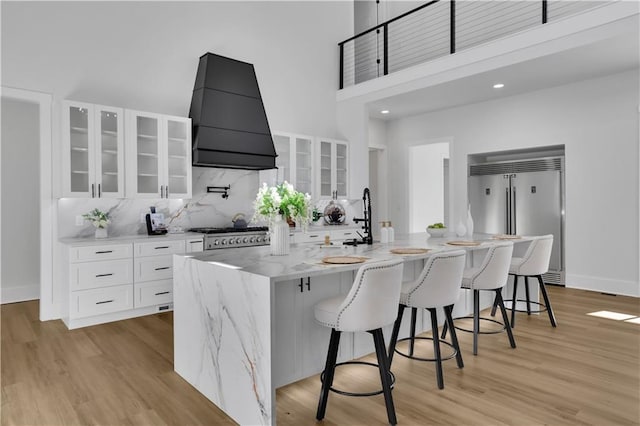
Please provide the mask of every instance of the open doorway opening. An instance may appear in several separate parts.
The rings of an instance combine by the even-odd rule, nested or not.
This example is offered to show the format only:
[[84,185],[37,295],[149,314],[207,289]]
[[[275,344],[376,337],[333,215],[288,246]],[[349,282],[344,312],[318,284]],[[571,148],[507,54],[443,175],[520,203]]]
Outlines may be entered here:
[[449,162],[450,142],[436,142],[417,145],[409,147],[409,233],[424,232],[427,226],[434,223],[441,222],[450,227],[449,212]]

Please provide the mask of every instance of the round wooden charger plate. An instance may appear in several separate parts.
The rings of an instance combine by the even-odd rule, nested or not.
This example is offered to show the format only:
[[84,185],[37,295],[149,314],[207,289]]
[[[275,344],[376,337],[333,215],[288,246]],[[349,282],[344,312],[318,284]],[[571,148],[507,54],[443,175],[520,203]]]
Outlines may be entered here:
[[492,237],[493,239],[504,240],[521,239],[522,237],[518,235],[513,235],[501,234],[497,234],[499,235],[495,235]]
[[480,242],[474,241],[467,241],[460,240],[456,241],[450,241],[445,244],[456,246],[476,246],[480,245]]
[[350,264],[363,263],[367,258],[362,257],[350,256],[333,256],[329,257],[322,258],[322,263],[333,264]]
[[393,248],[395,249],[390,249],[390,252],[396,254],[421,254],[426,253],[430,251],[429,249],[421,248]]

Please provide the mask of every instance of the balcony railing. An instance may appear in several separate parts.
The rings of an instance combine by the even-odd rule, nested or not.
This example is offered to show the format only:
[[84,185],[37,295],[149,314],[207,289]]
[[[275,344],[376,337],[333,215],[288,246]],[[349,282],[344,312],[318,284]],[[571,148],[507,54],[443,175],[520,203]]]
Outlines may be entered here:
[[433,0],[339,43],[340,66],[339,75],[339,85],[340,89],[444,56],[448,55],[527,29],[610,2],[606,1],[577,1],[555,0],[527,1],[473,1]]

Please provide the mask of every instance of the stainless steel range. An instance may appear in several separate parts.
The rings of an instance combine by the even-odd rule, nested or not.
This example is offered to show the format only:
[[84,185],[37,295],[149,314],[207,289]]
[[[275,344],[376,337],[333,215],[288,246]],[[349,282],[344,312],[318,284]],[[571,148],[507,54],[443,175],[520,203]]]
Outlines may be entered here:
[[209,250],[240,247],[269,245],[269,238],[268,227],[226,228],[214,228],[205,227],[201,228],[192,228],[188,230],[192,232],[204,234],[204,249]]

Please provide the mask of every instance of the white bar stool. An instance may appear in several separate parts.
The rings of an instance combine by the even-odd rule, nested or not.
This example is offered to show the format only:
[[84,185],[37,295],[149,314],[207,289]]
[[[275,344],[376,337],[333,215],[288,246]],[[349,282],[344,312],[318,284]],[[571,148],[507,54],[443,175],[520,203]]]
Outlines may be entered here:
[[[511,327],[515,328],[515,312],[527,312],[527,315],[547,311],[552,327],[558,326],[550,303],[542,275],[548,271],[553,243],[553,234],[548,235],[533,237],[523,257],[513,257],[510,264],[509,275],[514,275],[513,292],[511,306],[505,309],[511,310]],[[544,303],[534,302],[530,300],[529,282],[528,277],[536,277],[539,283],[539,287],[544,299]],[[525,281],[525,300],[517,299],[517,288],[519,276],[523,276]],[[526,302],[526,310],[517,309],[517,302]],[[490,315],[495,315],[497,305],[495,301]],[[536,310],[531,310],[531,303],[537,304],[540,309]]]
[[[477,356],[478,346],[478,334],[494,334],[506,331],[512,348],[516,348],[516,345],[507,315],[501,293],[501,289],[507,284],[509,267],[511,260],[513,249],[513,243],[509,241],[495,244],[489,247],[482,264],[478,267],[468,268],[464,270],[462,282],[462,288],[473,290],[473,316],[455,318],[454,320],[465,318],[473,318],[473,330],[456,327],[459,330],[467,332],[473,332],[473,354]],[[503,318],[504,323],[488,318],[482,318],[478,315],[480,310],[479,303],[479,291],[487,290],[496,292],[495,300],[500,308]],[[480,320],[489,321],[503,325],[503,328],[497,331],[480,331]],[[446,335],[447,331],[447,324],[445,324],[442,335],[443,339]]]
[[[391,392],[393,379],[388,362],[382,328],[394,322],[396,309],[399,303],[403,266],[402,260],[392,260],[363,265],[358,271],[352,286],[346,297],[340,296],[322,301],[315,305],[314,310],[315,318],[319,323],[332,329],[325,368],[321,376],[322,385],[316,417],[318,421],[324,418],[330,390],[347,396],[369,396],[383,392],[385,400],[389,424],[395,425],[397,421]],[[332,388],[336,365],[355,363],[362,364],[359,360],[336,364],[341,332],[358,332],[366,331],[372,334],[376,351],[379,372],[383,390],[377,392],[360,394],[343,391]]]
[[[444,388],[440,342],[453,348],[455,352],[443,360],[456,358],[458,367],[463,369],[464,365],[455,330],[453,326],[452,311],[454,303],[458,300],[465,263],[466,252],[464,250],[437,253],[428,258],[420,275],[416,281],[403,283],[400,298],[400,304],[391,339],[388,358],[390,367],[395,352],[402,356],[416,360],[436,362],[436,373],[438,389]],[[410,340],[408,355],[396,349],[397,339],[405,307],[410,307],[412,311],[410,337],[399,340],[402,341]],[[417,308],[426,309],[430,312],[431,317],[432,337],[415,337]],[[414,355],[414,343],[415,339],[433,340],[434,358],[423,358]],[[436,308],[443,307],[446,321],[451,329],[451,343],[439,339],[438,323]]]

